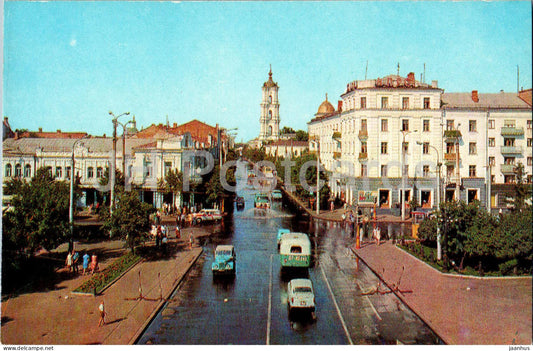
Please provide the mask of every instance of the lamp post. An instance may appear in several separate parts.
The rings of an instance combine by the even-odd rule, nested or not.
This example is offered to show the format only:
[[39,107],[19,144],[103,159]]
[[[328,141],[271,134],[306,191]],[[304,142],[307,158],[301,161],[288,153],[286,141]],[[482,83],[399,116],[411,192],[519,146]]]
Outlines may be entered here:
[[316,165],[317,171],[317,177],[316,198],[316,213],[318,216],[320,209],[320,204],[319,199],[320,201],[319,192],[319,187],[320,177],[319,173],[320,167],[320,141],[319,136],[316,136],[315,140],[312,141],[312,143],[316,144],[317,148],[317,167]]
[[77,140],[73,143],[71,157],[71,161],[70,184],[70,190],[69,213],[69,224],[70,234],[69,247],[68,251],[71,252],[73,248],[74,227],[73,223],[74,217],[74,185],[75,163],[75,159],[74,154],[75,148],[79,143],[83,144],[82,141],[85,137]]
[[131,120],[123,124],[117,120],[116,122],[123,128],[122,141],[123,152],[122,159],[123,157],[122,171],[124,179],[124,187],[125,189],[127,184],[126,175],[126,149],[125,151],[126,131],[127,133],[126,126],[129,124],[134,122]]
[[[437,204],[437,211],[441,210],[440,209],[440,204],[441,182],[441,165],[438,149],[432,145],[428,144],[432,149],[434,149],[437,155],[437,190],[436,194],[437,200],[436,198]],[[442,257],[442,252],[440,240],[440,226],[438,222],[438,216],[437,219],[437,260],[441,261]],[[417,142],[418,145],[423,145],[423,143],[418,141]]]
[[[456,190],[457,202],[461,201],[460,200],[460,171],[459,167],[460,163],[459,146],[459,138],[458,133],[457,134],[456,139]],[[457,132],[458,132],[460,127],[461,123],[458,123],[457,128]]]
[[[405,219],[405,165],[405,147],[404,149],[405,141],[405,136],[410,133],[412,132],[408,130],[401,130],[402,134],[402,146],[401,144],[402,152],[402,165],[401,169],[402,181],[402,188],[400,192],[401,194],[401,220],[404,221]],[[417,130],[413,131],[417,133]]]
[[116,131],[118,122],[118,118],[124,115],[129,115],[129,111],[116,116],[114,115],[112,111],[109,111],[109,115],[113,117],[112,121],[113,125],[113,140],[112,144],[113,148],[113,154],[109,180],[111,188],[110,191],[110,213],[113,214],[114,202],[114,191],[115,179],[116,157]]

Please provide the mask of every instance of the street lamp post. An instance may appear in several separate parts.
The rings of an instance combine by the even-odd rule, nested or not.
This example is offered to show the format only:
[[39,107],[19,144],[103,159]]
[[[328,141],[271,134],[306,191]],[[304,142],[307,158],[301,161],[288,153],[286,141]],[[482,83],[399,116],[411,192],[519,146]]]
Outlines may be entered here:
[[318,138],[317,143],[317,165],[316,169],[317,173],[317,180],[316,199],[316,214],[319,215],[320,207],[320,194],[319,190],[320,178],[320,142]]
[[123,128],[122,139],[122,146],[123,148],[122,153],[123,151],[122,159],[123,157],[122,171],[124,179],[124,188],[125,190],[127,184],[126,175],[126,152],[125,148],[126,136],[125,138],[127,131],[126,126],[131,123],[134,123],[131,120],[123,124],[117,120],[116,122]]
[[69,225],[70,229],[69,252],[71,252],[73,248],[74,228],[73,222],[74,218],[74,185],[75,163],[75,157],[74,153],[76,145],[79,143],[83,144],[82,141],[85,137],[77,140],[73,143],[71,157],[71,161],[70,184],[70,190],[69,213]]
[[112,121],[113,125],[113,140],[112,144],[113,148],[113,154],[110,173],[110,178],[109,180],[111,188],[110,191],[110,213],[113,214],[114,204],[114,190],[115,180],[116,158],[116,131],[118,122],[118,118],[124,115],[129,115],[129,111],[116,116],[114,115],[112,111],[109,111],[109,115],[113,117]]
[[410,133],[412,132],[408,130],[401,130],[402,134],[402,143],[401,147],[402,153],[402,164],[401,168],[402,182],[402,188],[400,192],[401,196],[401,220],[404,221],[405,219],[405,186],[406,188],[405,181],[405,147],[404,149],[405,141],[405,136]]
[[[440,209],[440,204],[441,182],[441,167],[442,165],[440,161],[439,153],[437,148],[433,146],[428,144],[429,146],[430,147],[434,149],[437,155],[437,191],[436,193],[437,209],[438,213]],[[440,231],[440,226],[438,220],[438,216],[437,219],[437,260],[441,261],[442,257],[442,253],[440,236],[441,238]],[[418,145],[423,145],[423,143],[418,141],[417,142]]]

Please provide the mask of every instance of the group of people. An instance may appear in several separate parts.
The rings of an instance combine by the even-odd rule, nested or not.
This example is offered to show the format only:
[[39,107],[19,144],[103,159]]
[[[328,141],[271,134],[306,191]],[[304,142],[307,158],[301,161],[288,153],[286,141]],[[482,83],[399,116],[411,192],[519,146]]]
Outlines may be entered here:
[[[86,251],[82,257],[82,261],[83,275],[90,273],[93,274],[99,270],[98,259],[96,254],[94,252],[91,257]],[[68,272],[79,274],[79,264],[80,256],[78,252],[74,249],[68,252],[65,264],[67,268]]]

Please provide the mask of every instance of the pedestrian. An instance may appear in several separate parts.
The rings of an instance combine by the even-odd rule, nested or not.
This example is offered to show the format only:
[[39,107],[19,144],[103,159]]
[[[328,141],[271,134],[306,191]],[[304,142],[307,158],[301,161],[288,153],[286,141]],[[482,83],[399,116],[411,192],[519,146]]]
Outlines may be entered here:
[[164,236],[163,234],[162,241],[161,245],[163,253],[166,254],[167,250],[167,245],[168,239],[166,233]]
[[67,268],[67,271],[70,272],[72,271],[72,254],[69,250],[65,263],[65,264]]
[[176,238],[178,239],[182,238],[181,237],[180,229],[178,225],[177,224],[175,230]]
[[90,257],[88,253],[86,251],[82,258],[83,260],[83,264],[82,262],[83,268],[83,275],[85,275],[88,270]]
[[185,223],[185,217],[186,219],[185,211],[183,211],[181,215],[181,227],[184,227]]
[[381,231],[380,227],[377,227],[376,230],[376,236],[377,246],[381,245],[380,244],[381,235]]
[[193,244],[194,239],[192,233],[191,233],[189,237],[189,250],[192,250]]
[[73,248],[72,253],[72,260],[73,272],[77,274],[79,271],[78,267],[79,263],[79,256],[78,252],[76,252]]
[[162,229],[160,225],[157,226],[156,237],[156,247],[159,248],[160,246],[160,242],[162,235]]
[[98,308],[99,310],[100,315],[100,319],[99,322],[98,327],[102,327],[101,326],[106,324],[105,319],[106,314],[105,309],[104,301],[102,299],[101,303]]
[[91,270],[91,274],[93,274],[99,270],[97,255],[94,252],[91,257],[91,261],[90,266]]

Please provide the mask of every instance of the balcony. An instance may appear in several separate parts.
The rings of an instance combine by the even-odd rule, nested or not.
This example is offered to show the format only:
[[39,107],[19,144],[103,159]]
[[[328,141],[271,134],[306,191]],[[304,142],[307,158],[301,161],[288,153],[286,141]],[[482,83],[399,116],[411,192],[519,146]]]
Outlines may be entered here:
[[461,138],[462,135],[460,131],[458,130],[446,130],[445,132],[444,130],[444,135],[445,139],[449,139],[447,140],[453,139],[453,140]]
[[359,155],[359,161],[366,161],[368,159],[368,155],[367,152],[360,152]]
[[501,164],[500,167],[501,172],[504,174],[515,174],[514,171],[516,165],[512,164]]
[[359,139],[362,140],[367,140],[368,138],[368,131],[365,129],[359,131]]
[[338,160],[340,159],[342,155],[341,152],[333,152],[333,159]]
[[456,161],[457,157],[457,154],[455,153],[445,153],[444,156],[444,160],[447,161]]
[[511,127],[502,127],[501,130],[501,135],[504,136],[519,136],[524,135],[524,130],[523,128]]
[[523,154],[523,149],[522,147],[510,146],[501,146],[501,153],[504,154],[518,155]]

